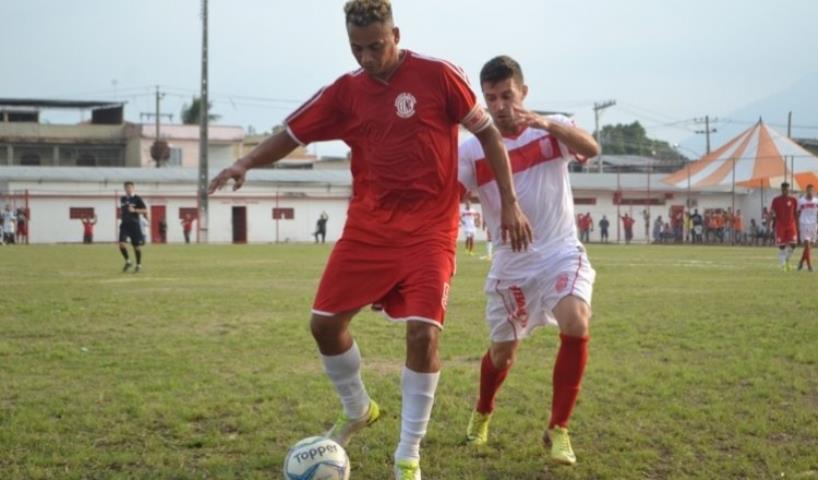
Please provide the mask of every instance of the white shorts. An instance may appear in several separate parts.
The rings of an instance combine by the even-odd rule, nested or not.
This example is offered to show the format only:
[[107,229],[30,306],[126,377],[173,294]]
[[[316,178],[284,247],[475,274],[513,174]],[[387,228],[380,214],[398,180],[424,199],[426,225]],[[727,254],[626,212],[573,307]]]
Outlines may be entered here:
[[591,265],[583,249],[570,249],[555,256],[546,263],[537,275],[526,278],[511,280],[488,279],[485,288],[487,297],[486,318],[492,342],[518,341],[528,336],[537,328],[544,325],[558,325],[552,311],[559,301],[568,296],[574,296],[584,301],[590,306],[596,272]]
[[811,224],[799,224],[800,233],[801,241],[816,241],[816,235],[818,232],[818,224],[813,223]]
[[464,229],[464,232],[465,238],[474,238],[476,234],[476,229]]

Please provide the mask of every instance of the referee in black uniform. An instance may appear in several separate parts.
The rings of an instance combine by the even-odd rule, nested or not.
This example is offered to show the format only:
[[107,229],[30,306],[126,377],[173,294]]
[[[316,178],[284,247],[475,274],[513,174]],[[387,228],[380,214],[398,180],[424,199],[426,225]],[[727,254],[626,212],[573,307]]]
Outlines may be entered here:
[[127,243],[129,239],[133,247],[136,260],[135,273],[141,271],[141,259],[142,255],[141,248],[145,241],[144,236],[141,230],[139,218],[141,214],[147,215],[147,208],[143,200],[139,196],[134,193],[135,187],[133,182],[128,181],[123,184],[126,192],[125,196],[120,197],[120,216],[121,220],[119,232],[119,248],[122,255],[126,262],[123,268],[123,273],[131,269],[132,263],[128,256]]

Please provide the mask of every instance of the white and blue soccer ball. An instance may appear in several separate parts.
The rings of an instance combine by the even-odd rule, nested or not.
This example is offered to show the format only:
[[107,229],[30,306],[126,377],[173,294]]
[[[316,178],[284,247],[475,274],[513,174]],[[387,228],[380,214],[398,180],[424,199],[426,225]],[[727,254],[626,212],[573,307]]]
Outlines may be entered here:
[[316,436],[303,439],[290,448],[284,462],[284,479],[289,480],[348,480],[350,475],[350,464],[348,456],[343,447],[329,438]]

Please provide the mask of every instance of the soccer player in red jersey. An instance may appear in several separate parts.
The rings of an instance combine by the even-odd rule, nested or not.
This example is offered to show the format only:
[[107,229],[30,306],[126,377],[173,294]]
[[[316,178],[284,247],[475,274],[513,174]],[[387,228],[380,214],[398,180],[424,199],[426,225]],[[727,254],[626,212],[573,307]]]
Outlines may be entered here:
[[773,198],[770,210],[772,214],[774,223],[776,244],[779,248],[779,259],[780,267],[788,272],[791,269],[789,261],[797,244],[797,227],[796,223],[797,215],[797,200],[789,195],[790,184],[785,182],[781,184],[781,195]]
[[362,69],[343,75],[320,91],[286,119],[286,129],[274,135],[212,180],[209,188],[212,193],[233,178],[235,190],[243,184],[247,170],[279,160],[300,145],[322,140],[341,139],[351,147],[353,191],[343,232],[328,261],[312,309],[311,327],[325,370],[341,400],[343,412],[327,435],[345,446],[353,434],[378,419],[380,409],[367,393],[360,377],[361,355],[347,327],[356,313],[366,305],[378,305],[389,319],[406,323],[406,360],[401,379],[402,404],[400,441],[394,455],[396,479],[420,479],[419,446],[427,428],[439,375],[438,340],[447,303],[458,231],[461,188],[458,182],[458,125],[462,125],[479,138],[498,181],[498,194],[502,199],[502,235],[515,250],[525,250],[531,237],[530,225],[517,204],[506,150],[491,118],[478,103],[462,71],[450,63],[398,48],[401,33],[394,24],[389,0],[353,0],[345,3],[346,25],[352,53]]

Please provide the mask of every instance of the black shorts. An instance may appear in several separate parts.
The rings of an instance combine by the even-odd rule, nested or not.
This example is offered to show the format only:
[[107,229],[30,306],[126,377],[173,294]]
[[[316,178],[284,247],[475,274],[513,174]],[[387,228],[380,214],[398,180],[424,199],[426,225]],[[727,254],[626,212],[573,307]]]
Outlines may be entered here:
[[119,230],[119,243],[126,243],[129,239],[133,246],[140,246],[144,244],[144,237],[140,227],[138,224],[122,223]]

